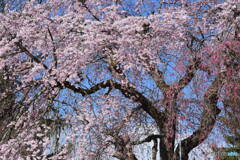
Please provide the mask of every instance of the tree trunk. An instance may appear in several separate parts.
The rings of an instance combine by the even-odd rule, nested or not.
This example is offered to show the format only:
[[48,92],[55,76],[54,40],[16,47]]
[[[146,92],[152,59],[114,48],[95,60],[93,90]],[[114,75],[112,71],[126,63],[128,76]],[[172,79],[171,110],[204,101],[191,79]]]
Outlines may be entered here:
[[174,94],[174,92],[169,92],[169,93],[165,99],[164,101],[165,109],[165,117],[164,122],[165,123],[161,122],[163,124],[158,124],[159,129],[162,135],[162,136],[160,139],[160,156],[162,160],[174,160],[174,156],[173,158],[174,152],[175,139],[176,131],[176,120],[177,116],[176,109],[177,104],[176,103],[176,98]]

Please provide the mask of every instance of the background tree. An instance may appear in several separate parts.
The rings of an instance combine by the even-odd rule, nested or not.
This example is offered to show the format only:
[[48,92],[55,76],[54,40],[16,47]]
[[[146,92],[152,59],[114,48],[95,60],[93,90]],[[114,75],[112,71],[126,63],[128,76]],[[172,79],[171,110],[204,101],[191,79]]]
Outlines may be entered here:
[[[27,146],[18,139],[23,139],[24,142],[29,141],[33,139],[38,141],[41,143],[44,141],[42,136],[38,137],[37,133],[38,134],[44,134],[45,138],[51,137],[52,143],[51,147],[51,151],[48,157],[50,157],[57,153],[61,150],[61,146],[59,144],[59,140],[58,136],[62,129],[66,126],[64,121],[59,116],[59,110],[53,107],[52,103],[48,102],[48,110],[46,110],[44,114],[39,115],[38,119],[33,118],[29,111],[29,102],[27,103],[24,102],[28,97],[32,91],[36,89],[36,86],[31,86],[30,82],[28,87],[24,87],[26,90],[23,92],[15,87],[23,85],[17,80],[12,69],[7,67],[3,67],[1,71],[0,78],[0,90],[1,94],[0,107],[0,144],[6,144],[2,147],[10,146],[14,151],[14,147],[21,149],[15,153],[10,151],[5,153],[6,154],[5,159],[19,159],[18,154],[25,157],[33,155],[33,151],[26,150],[29,146],[33,146],[32,144]],[[9,14],[9,9],[14,10],[21,11],[27,1],[23,0],[16,1],[8,0],[2,0],[0,3],[0,12],[4,14]],[[39,155],[43,154],[43,149],[42,144],[36,144],[38,145],[34,147],[34,151],[41,150],[38,154]],[[28,121],[31,119],[31,124],[23,124],[23,121]],[[43,128],[39,129],[40,126],[50,127],[47,130]],[[30,129],[35,127],[39,130],[35,131]],[[5,152],[7,148],[2,148],[1,152]],[[26,138],[26,135],[30,135],[31,133],[32,137]],[[52,114],[55,118],[50,118]],[[36,2],[40,3],[43,1],[38,1]],[[31,101],[35,101],[34,97]],[[39,141],[39,138],[43,139]]]

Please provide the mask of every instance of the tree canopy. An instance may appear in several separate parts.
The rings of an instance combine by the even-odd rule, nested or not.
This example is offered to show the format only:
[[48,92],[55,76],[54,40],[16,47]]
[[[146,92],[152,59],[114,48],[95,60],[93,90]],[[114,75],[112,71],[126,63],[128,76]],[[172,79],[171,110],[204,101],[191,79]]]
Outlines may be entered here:
[[[26,159],[57,160],[73,158],[83,160],[106,159],[116,158],[120,160],[136,160],[144,158],[134,150],[142,144],[153,142],[151,153],[148,158],[155,160],[159,158],[166,160],[190,160],[190,152],[208,139],[219,119],[219,113],[224,114],[227,107],[223,101],[227,98],[234,98],[239,97],[240,59],[240,3],[236,0],[106,0],[32,0],[28,1],[20,0],[18,1],[0,1],[1,12],[0,17],[0,82],[11,82],[12,87],[8,87],[0,93],[0,100],[8,99],[11,92],[11,105],[0,104],[1,114],[14,108],[11,120],[4,122],[0,117],[0,128],[14,131],[10,137],[0,141],[0,159],[17,160]],[[235,109],[240,107],[236,104]]]

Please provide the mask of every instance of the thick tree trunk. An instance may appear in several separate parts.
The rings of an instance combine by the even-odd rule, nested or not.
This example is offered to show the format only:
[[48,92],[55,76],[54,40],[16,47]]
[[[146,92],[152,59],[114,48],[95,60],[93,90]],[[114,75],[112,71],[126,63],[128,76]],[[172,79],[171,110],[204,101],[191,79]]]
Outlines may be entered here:
[[176,130],[176,108],[176,97],[174,96],[174,92],[169,92],[167,95],[167,96],[164,103],[165,107],[165,119],[163,124],[158,124],[159,129],[162,135],[163,135],[160,140],[160,155],[161,159],[166,160],[173,160],[175,140]]
[[166,142],[164,138],[161,138],[160,143],[160,156],[161,160],[173,160],[174,151],[172,147],[169,146],[168,142]]

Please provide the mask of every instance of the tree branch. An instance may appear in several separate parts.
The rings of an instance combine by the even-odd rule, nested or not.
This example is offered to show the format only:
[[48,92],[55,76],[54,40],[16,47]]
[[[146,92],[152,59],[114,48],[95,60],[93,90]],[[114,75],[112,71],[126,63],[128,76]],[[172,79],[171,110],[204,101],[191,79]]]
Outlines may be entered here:
[[[217,107],[218,98],[218,92],[219,88],[223,85],[224,76],[225,74],[224,73],[220,73],[218,77],[216,78],[212,84],[208,89],[204,96],[205,105],[204,110],[202,114],[202,117],[199,128],[189,137],[181,141],[182,149],[182,157],[188,157],[188,153],[194,148],[203,142],[208,136],[212,130],[215,124],[217,115],[219,114],[221,110]],[[176,151],[175,154],[179,154],[179,146],[178,146]]]
[[106,88],[111,86],[111,80],[108,80],[104,82],[101,82],[92,87],[88,89],[84,89],[79,87],[77,87],[71,84],[70,82],[66,81],[63,82],[63,86],[60,82],[57,82],[57,86],[60,88],[67,88],[75,92],[79,93],[83,96],[89,95],[94,93],[98,91],[103,88]]
[[57,67],[57,57],[55,53],[56,49],[54,42],[53,36],[49,28],[48,27],[48,32],[50,36],[51,40],[53,44],[53,51],[54,65],[56,69]]
[[57,87],[62,88],[66,88],[70,89],[75,92],[79,93],[83,96],[89,95],[94,93],[103,88],[112,87],[121,91],[121,92],[125,97],[130,99],[134,101],[135,102],[140,103],[141,105],[140,107],[151,116],[155,119],[158,120],[160,120],[162,116],[163,117],[162,113],[157,110],[152,103],[152,102],[147,99],[143,94],[139,92],[134,88],[130,86],[125,87],[118,83],[111,80],[108,80],[104,82],[101,82],[92,87],[88,89],[85,89],[77,87],[73,85],[69,82],[68,81],[64,81],[62,85],[60,82],[57,82]]
[[25,46],[23,46],[21,41],[17,41],[19,42],[16,42],[16,44],[22,52],[26,53],[29,57],[33,59],[33,61],[34,61],[39,64],[41,64],[47,71],[48,67],[46,65],[41,62],[41,60],[40,60],[31,53],[30,52]]
[[100,19],[95,15],[93,13],[90,9],[86,4],[85,1],[87,0],[79,0],[79,1],[82,5],[92,16],[95,20],[100,21]]
[[175,91],[175,94],[177,94],[184,88],[189,84],[194,77],[197,70],[199,69],[200,65],[200,60],[197,58],[193,58],[193,59],[190,63],[190,64],[187,68],[185,76],[181,79],[179,81],[177,84],[173,84],[177,87],[174,87]]
[[[115,82],[112,82],[114,88],[119,89],[123,95],[127,98],[131,99],[136,102],[138,102],[142,105],[140,107],[146,112],[153,118],[158,122],[162,121],[162,118],[165,116],[155,108],[151,101],[148,100],[142,93],[138,92],[135,88],[130,85],[130,83],[129,81],[126,87],[124,87],[119,84]],[[121,80],[128,81],[127,77],[124,75],[122,70],[118,64],[110,57],[108,62],[109,66],[109,69],[113,76],[120,79]],[[111,48],[108,48],[111,53],[114,54],[114,53]]]
[[167,94],[166,93],[170,86],[169,85],[165,83],[163,76],[163,73],[160,71],[155,67],[151,67],[150,70],[150,74],[155,81],[158,88],[162,90],[163,94]]
[[132,145],[137,145],[142,144],[148,142],[152,142],[150,141],[155,140],[162,137],[161,135],[149,135],[148,137],[143,140],[139,141],[132,142]]

